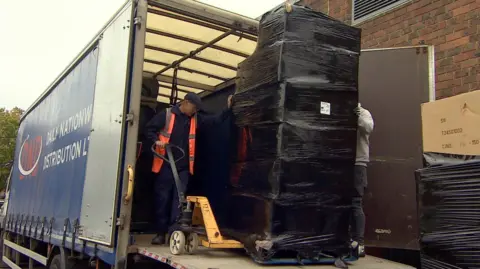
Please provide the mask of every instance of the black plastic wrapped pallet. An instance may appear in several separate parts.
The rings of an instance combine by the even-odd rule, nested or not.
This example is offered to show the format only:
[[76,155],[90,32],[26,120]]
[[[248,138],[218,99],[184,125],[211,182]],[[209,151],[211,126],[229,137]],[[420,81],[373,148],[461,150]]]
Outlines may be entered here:
[[258,44],[255,52],[240,65],[237,77],[233,109],[236,121],[230,136],[235,143],[232,147],[233,163],[231,164],[228,229],[244,236],[239,238],[257,260],[267,259],[276,254],[290,252],[299,257],[314,259],[322,252],[335,256],[345,256],[349,250],[349,237],[348,232],[352,193],[357,131],[357,116],[353,113],[358,103],[358,67],[360,48],[360,30],[346,25],[323,14],[301,6],[294,6],[290,13],[283,6],[264,15],[260,23]]
[[478,243],[480,238],[480,161],[476,160],[457,164],[446,164],[422,169],[417,172],[417,184],[421,234],[420,242],[421,246],[421,256],[422,268],[427,269],[464,269],[477,268],[480,263],[480,247]]
[[324,83],[334,83],[338,85],[344,84],[357,87],[358,77],[358,65],[360,49],[360,40],[361,30],[342,23],[326,15],[301,6],[293,6],[293,11],[289,13],[282,7],[265,14],[262,18],[259,33],[259,38],[256,50],[250,57],[240,64],[236,84],[238,93],[250,90],[259,86],[279,82],[296,82],[316,85]]

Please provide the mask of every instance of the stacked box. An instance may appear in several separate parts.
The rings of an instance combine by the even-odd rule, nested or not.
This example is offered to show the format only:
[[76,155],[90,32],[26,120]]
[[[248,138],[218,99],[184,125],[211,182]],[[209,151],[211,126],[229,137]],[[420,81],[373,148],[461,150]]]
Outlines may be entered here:
[[310,258],[317,257],[320,251],[339,256],[348,251],[349,240],[348,229],[353,182],[357,129],[357,116],[353,113],[358,103],[358,67],[360,48],[360,30],[346,25],[325,15],[301,6],[294,6],[290,13],[283,6],[264,15],[260,24],[259,39],[256,51],[239,66],[234,101],[236,147],[231,172],[229,207],[231,214],[229,227],[236,232],[254,237],[257,243],[244,242],[259,259],[259,249],[273,254],[285,251],[292,251],[303,257]]

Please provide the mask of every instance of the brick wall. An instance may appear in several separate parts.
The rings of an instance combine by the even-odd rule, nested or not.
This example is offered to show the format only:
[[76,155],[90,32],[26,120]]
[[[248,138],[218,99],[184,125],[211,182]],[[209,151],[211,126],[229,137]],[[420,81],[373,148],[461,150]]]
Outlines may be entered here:
[[[355,26],[362,28],[362,49],[373,48],[396,47],[424,44],[435,46],[436,73],[436,95],[438,99],[474,90],[480,90],[480,0],[413,0],[408,3]],[[350,24],[352,16],[352,0],[302,0],[301,3]]]

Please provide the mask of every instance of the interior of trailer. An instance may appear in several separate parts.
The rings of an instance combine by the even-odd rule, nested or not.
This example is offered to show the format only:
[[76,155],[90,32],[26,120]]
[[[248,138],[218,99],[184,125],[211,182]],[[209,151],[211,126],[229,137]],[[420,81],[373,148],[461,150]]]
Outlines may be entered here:
[[[151,171],[153,155],[149,153],[151,141],[146,140],[145,127],[149,120],[157,113],[166,108],[182,102],[187,93],[193,92],[201,96],[204,100],[205,113],[214,113],[225,107],[227,98],[229,93],[233,92],[237,70],[237,66],[254,52],[256,45],[256,31],[257,21],[237,15],[212,7],[192,1],[193,6],[183,7],[175,1],[149,1],[144,55],[142,88],[138,140],[138,158],[136,168],[136,176],[132,214],[132,233],[149,234],[156,232],[153,221],[154,206],[153,199],[153,186],[155,175]],[[228,93],[214,101],[206,101],[209,97],[224,93]],[[201,151],[201,147],[197,146],[197,155]],[[222,100],[220,105],[218,100]]]

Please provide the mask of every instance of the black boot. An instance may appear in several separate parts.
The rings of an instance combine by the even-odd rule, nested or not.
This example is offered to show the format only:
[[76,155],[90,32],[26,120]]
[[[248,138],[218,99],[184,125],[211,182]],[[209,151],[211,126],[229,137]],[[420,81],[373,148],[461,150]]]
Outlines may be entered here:
[[155,236],[152,240],[151,244],[154,245],[164,245],[165,243],[165,235],[161,234],[157,234],[157,236]]

